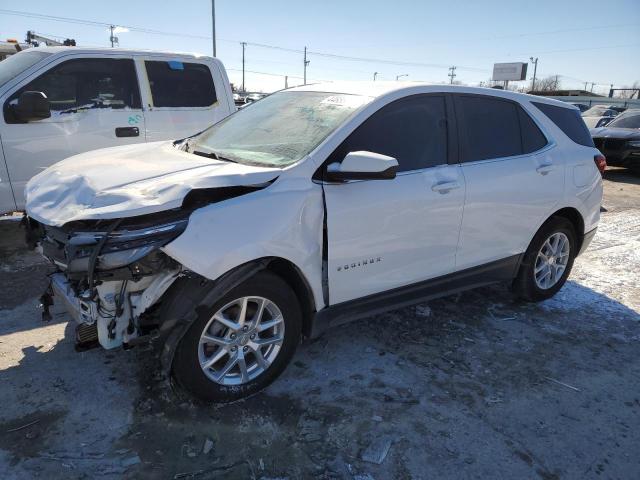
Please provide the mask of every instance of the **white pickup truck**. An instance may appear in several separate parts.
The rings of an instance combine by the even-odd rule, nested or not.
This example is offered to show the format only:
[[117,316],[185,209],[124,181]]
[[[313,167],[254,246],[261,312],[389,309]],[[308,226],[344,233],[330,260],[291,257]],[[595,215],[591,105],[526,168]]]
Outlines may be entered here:
[[24,208],[24,187],[29,179],[46,168],[70,156],[99,148],[179,138],[194,135],[236,111],[226,71],[219,60],[206,56],[133,50],[66,47],[29,48],[0,62],[0,102],[2,109],[0,125],[0,214]]

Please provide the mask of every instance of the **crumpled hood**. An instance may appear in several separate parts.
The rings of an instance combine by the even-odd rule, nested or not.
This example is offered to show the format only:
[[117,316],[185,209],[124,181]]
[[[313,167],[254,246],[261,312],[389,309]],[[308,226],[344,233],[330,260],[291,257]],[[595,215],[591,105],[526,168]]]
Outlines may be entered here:
[[92,151],[68,158],[50,167],[31,179],[25,189],[27,215],[44,224],[59,226],[74,220],[105,219],[136,216],[179,207],[187,193],[193,189],[238,186],[259,185],[273,180],[280,174],[280,169],[256,167],[215,160],[183,152],[174,147],[171,142],[150,143],[115,147]]
[[625,139],[629,140],[636,139],[640,139],[640,130],[632,128],[614,128],[602,127],[600,128],[590,129],[591,137],[608,138]]

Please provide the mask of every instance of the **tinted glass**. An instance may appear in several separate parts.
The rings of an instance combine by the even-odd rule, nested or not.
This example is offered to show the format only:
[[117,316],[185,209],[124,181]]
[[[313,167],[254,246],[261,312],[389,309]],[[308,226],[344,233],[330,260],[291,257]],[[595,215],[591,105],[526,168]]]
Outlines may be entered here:
[[545,114],[555,125],[563,131],[563,133],[576,143],[581,145],[593,147],[593,141],[585,124],[578,111],[572,108],[568,108],[536,102],[531,103]]
[[19,74],[36,63],[53,54],[42,52],[29,51],[24,51],[10,56],[0,62],[0,86],[15,78]]
[[129,59],[87,59],[69,60],[54,67],[18,91],[11,99],[16,99],[23,91],[43,91],[49,100],[51,111],[57,111],[74,110],[80,108],[140,108],[141,104],[137,80],[133,61]]
[[460,96],[458,102],[460,116],[462,137],[465,139],[462,160],[466,162],[513,156],[522,154],[522,143],[519,125],[519,117],[517,107],[514,103],[488,97]]
[[153,100],[154,107],[205,107],[210,106],[217,101],[213,79],[209,67],[203,64],[178,62],[174,61],[146,61],[145,63]]
[[608,124],[607,127],[624,128],[633,128],[640,129],[640,111],[630,112],[624,113],[619,116]]
[[517,107],[518,109],[520,121],[520,127],[522,138],[523,153],[532,153],[546,146],[548,142],[543,134],[535,123],[531,118],[521,107]]
[[397,159],[399,166],[398,171],[410,171],[447,163],[447,130],[445,98],[436,96],[413,96],[392,103],[377,111],[350,135],[332,154],[328,163],[339,162],[350,152],[359,151],[368,151],[393,157]]

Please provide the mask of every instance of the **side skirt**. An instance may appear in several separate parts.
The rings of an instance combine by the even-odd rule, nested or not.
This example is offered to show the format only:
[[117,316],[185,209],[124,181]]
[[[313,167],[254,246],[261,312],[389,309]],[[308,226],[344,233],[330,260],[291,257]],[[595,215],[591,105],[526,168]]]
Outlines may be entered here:
[[330,306],[321,310],[314,315],[310,338],[315,338],[329,328],[374,315],[467,290],[496,283],[512,280],[517,274],[523,254],[519,254],[482,265],[403,287]]

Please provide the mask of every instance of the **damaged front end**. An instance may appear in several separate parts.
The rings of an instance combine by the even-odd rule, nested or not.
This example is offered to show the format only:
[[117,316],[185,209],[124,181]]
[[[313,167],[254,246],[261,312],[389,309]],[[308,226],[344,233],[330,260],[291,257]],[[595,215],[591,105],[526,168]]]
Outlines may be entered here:
[[178,209],[136,217],[108,220],[74,221],[59,227],[48,226],[26,217],[27,242],[40,244],[43,255],[56,265],[58,271],[51,275],[50,287],[43,297],[44,319],[48,313],[47,306],[53,302],[62,303],[78,323],[76,338],[80,349],[99,344],[106,349],[133,345],[153,329],[153,322],[144,317],[181,273],[181,265],[162,252],[161,248],[185,231],[191,210]]

